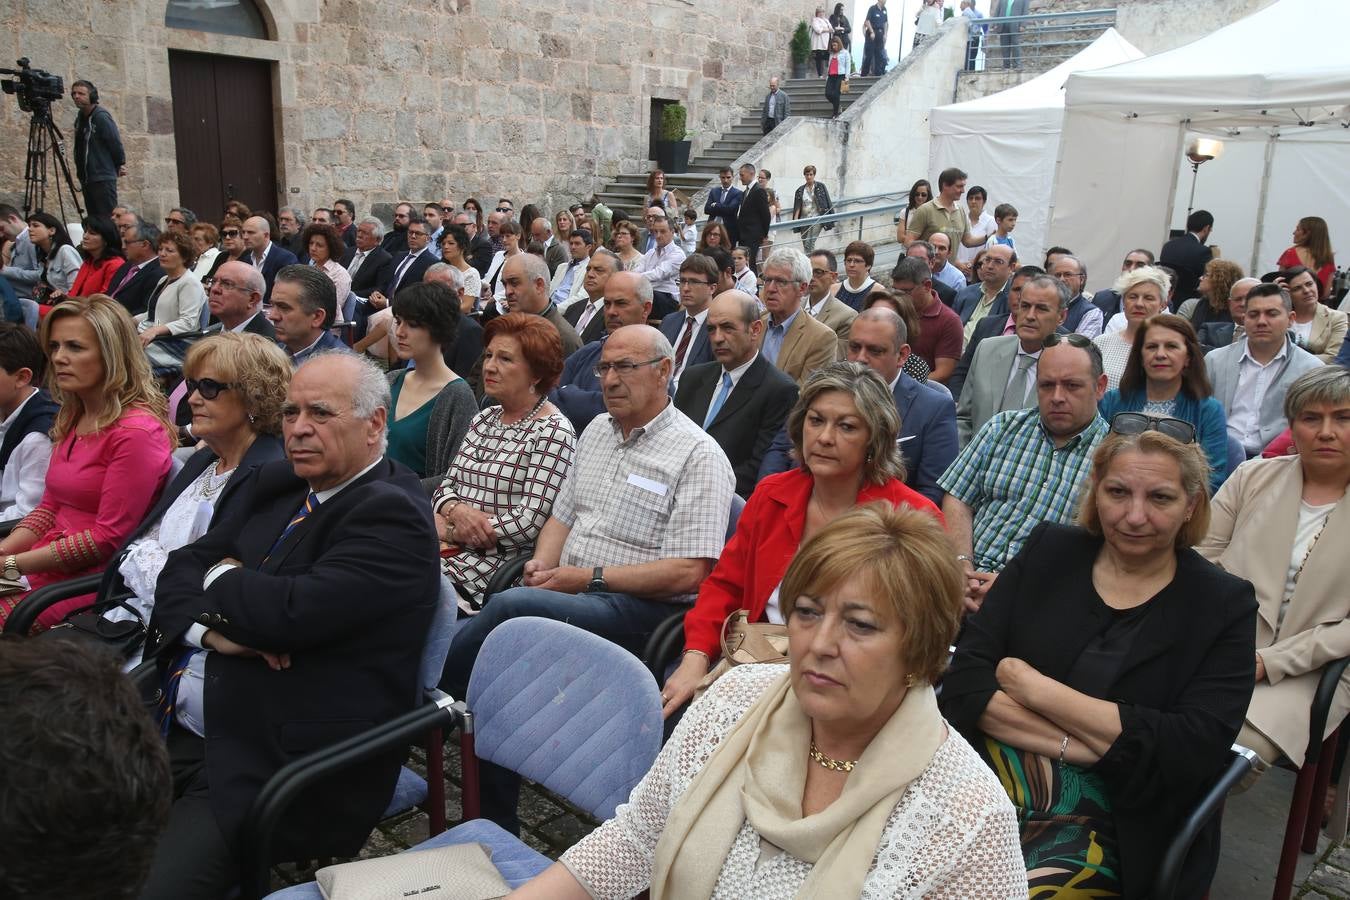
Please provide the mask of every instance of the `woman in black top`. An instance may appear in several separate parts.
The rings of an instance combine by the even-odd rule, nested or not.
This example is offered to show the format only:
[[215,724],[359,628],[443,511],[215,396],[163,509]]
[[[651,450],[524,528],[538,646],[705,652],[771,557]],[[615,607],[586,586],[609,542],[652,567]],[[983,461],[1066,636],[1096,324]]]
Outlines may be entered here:
[[[941,693],[943,712],[992,766],[1018,810],[1030,889],[1048,896],[1067,886],[1099,896],[1147,897],[1161,857],[1181,821],[1223,765],[1253,690],[1256,603],[1251,585],[1210,565],[1190,547],[1205,534],[1209,517],[1206,458],[1200,448],[1151,429],[1135,435],[1117,433],[1126,423],[1116,419],[1111,433],[1098,449],[1078,528],[1044,523],[1033,531],[1021,551],[998,577],[979,612],[969,619]],[[1218,861],[1218,820],[1201,832],[1183,869],[1177,897],[1203,895]]]
[[833,13],[828,19],[833,29],[833,34],[841,38],[844,49],[851,49],[851,22],[844,12],[844,3],[836,3]]

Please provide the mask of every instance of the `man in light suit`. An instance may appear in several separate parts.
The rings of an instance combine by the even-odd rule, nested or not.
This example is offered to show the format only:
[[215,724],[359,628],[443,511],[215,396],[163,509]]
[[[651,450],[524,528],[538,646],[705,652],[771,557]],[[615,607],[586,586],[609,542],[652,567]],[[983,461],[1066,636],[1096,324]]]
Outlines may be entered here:
[[789,117],[790,113],[790,99],[787,94],[779,89],[779,78],[775,76],[770,78],[769,85],[769,91],[763,102],[762,117],[763,133],[767,134]]
[[989,419],[999,412],[1033,407],[1037,404],[1036,383],[1037,364],[1046,340],[1065,319],[1070,291],[1062,282],[1046,274],[1030,278],[1022,287],[1015,334],[986,338],[976,349],[968,375],[957,403],[956,417],[960,444],[964,447]]
[[720,187],[711,189],[705,202],[704,213],[708,216],[710,221],[719,221],[726,227],[734,247],[736,235],[735,228],[742,192],[733,185],[734,172],[729,166],[723,166],[719,173]]
[[[1022,266],[1016,270],[1002,294],[1002,299],[996,300],[992,309],[976,325],[965,342],[965,347],[961,358],[946,384],[953,397],[959,398],[970,369],[977,347],[986,338],[1015,333],[1016,317],[1009,311],[1015,307],[1020,308],[1021,290],[1026,281],[1034,275],[1046,274],[1039,266]],[[1067,333],[1067,329],[1061,325],[1058,331]]]
[[1213,389],[1213,395],[1225,409],[1229,437],[1241,443],[1248,458],[1256,456],[1289,425],[1283,409],[1285,395],[1293,381],[1305,372],[1323,365],[1322,361],[1290,340],[1288,334],[1292,316],[1292,297],[1277,284],[1260,284],[1250,290],[1246,298],[1243,318],[1244,336],[1228,346],[1217,348],[1205,356],[1205,368]]
[[261,216],[252,216],[243,223],[241,230],[246,249],[243,259],[251,263],[262,272],[267,288],[263,299],[264,307],[268,304],[276,274],[280,269],[298,262],[296,256],[280,245],[272,242],[271,226],[268,220]]
[[675,393],[675,406],[714,438],[726,455],[736,476],[736,492],[747,499],[757,483],[761,461],[797,399],[798,386],[756,352],[763,327],[755,298],[742,292],[731,291],[720,294],[706,310],[708,334],[716,361],[689,367]]
[[768,311],[764,317],[766,331],[761,352],[767,359],[800,385],[817,369],[836,360],[838,352],[838,340],[834,331],[802,310],[802,298],[807,295],[811,279],[810,262],[800,249],[781,247],[772,251],[764,265],[764,304]]
[[19,297],[31,297],[34,288],[43,271],[37,259],[37,251],[29,236],[27,224],[16,208],[8,204],[0,204],[0,228],[12,241],[10,254],[0,273],[10,284]]
[[709,304],[717,293],[718,275],[716,265],[709,257],[694,254],[685,258],[680,267],[677,281],[681,308],[665,316],[660,323],[659,330],[671,342],[675,355],[672,382],[677,390],[683,373],[690,367],[711,362],[715,357],[710,343],[707,322]]
[[[546,261],[552,271],[548,292],[550,299],[563,313],[586,296],[584,285],[587,262],[594,247],[594,241],[590,231],[584,228],[578,228],[573,230],[569,237],[567,250],[568,258],[565,265],[554,267]],[[536,219],[536,223],[544,220]]]
[[577,332],[583,346],[600,339],[606,335],[606,319],[604,309],[604,295],[609,278],[622,269],[622,261],[609,249],[601,247],[593,253],[587,263],[583,283],[585,294],[582,299],[568,307],[563,313],[564,320]]
[[818,321],[834,330],[838,337],[841,357],[844,353],[850,328],[857,314],[855,310],[832,295],[832,288],[838,283],[837,260],[832,250],[813,250],[809,257],[812,275],[807,306],[808,312]]
[[739,173],[743,194],[736,221],[736,229],[732,237],[736,246],[745,246],[749,251],[750,268],[758,275],[760,271],[759,262],[759,250],[767,235],[772,219],[766,191],[756,182],[756,168],[748,163],[741,165]]

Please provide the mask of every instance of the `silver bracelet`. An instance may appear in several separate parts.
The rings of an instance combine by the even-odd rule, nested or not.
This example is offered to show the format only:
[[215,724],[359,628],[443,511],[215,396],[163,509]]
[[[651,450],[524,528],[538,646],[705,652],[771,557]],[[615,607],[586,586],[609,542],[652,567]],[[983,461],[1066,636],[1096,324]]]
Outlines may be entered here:
[[1064,764],[1065,753],[1070,742],[1070,738],[1068,734],[1065,734],[1062,741],[1059,754],[1058,765],[1062,767]]

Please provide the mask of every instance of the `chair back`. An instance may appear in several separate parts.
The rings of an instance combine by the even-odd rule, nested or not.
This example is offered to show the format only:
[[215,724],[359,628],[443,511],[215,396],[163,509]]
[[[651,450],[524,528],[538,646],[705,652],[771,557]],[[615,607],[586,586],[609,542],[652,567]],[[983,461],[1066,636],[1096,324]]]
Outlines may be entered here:
[[1232,475],[1236,468],[1246,460],[1246,452],[1241,442],[1230,434],[1227,438],[1227,468],[1225,474],[1225,480]]
[[458,625],[458,595],[449,578],[443,575],[439,578],[439,592],[437,608],[425,641],[420,666],[420,682],[423,689],[428,691],[436,689],[443,676],[443,671],[450,646]]
[[733,493],[730,507],[728,523],[725,538],[729,542],[735,533],[739,518],[747,502],[739,495]]
[[468,688],[468,705],[475,717],[475,748],[479,758],[510,769],[560,795],[602,820],[609,819],[652,765],[663,741],[659,688],[637,658],[619,646],[566,623],[535,617],[522,617],[503,622],[485,639],[474,666]]

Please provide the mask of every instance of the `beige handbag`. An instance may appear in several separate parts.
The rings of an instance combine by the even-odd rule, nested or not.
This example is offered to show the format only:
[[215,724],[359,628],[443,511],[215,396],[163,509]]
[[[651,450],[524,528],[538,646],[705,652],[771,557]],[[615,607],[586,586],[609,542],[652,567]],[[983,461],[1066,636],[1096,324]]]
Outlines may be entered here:
[[847,77],[842,82],[840,86],[841,93],[850,93],[850,83]]
[[722,625],[721,643],[722,653],[720,661],[702,680],[695,692],[696,699],[721,676],[733,666],[751,663],[786,663],[788,659],[788,641],[786,625],[767,623],[752,623],[748,621],[748,611],[741,609],[730,614]]
[[316,880],[324,900],[393,900],[397,898],[416,897],[420,900],[496,900],[510,893],[510,888],[493,865],[485,848],[476,842],[405,852],[394,856],[363,860],[325,867],[317,871]]

